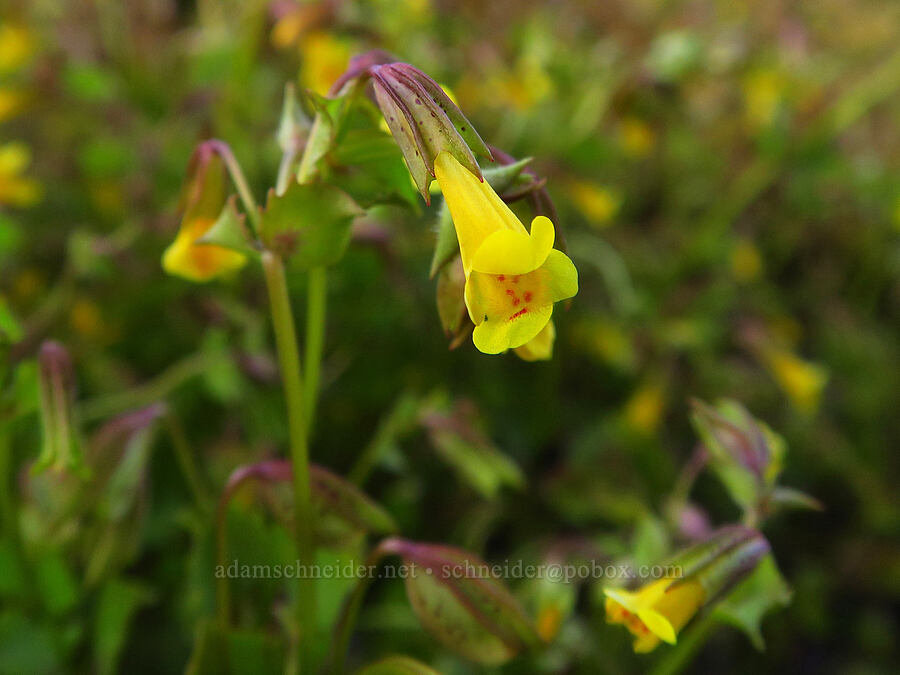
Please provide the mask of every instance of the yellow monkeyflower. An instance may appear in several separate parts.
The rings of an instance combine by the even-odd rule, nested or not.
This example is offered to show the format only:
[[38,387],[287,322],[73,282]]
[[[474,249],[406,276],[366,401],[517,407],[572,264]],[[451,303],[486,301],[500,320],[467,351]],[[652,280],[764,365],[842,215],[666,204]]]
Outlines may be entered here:
[[662,384],[656,381],[652,381],[642,385],[629,399],[625,405],[623,412],[625,422],[630,429],[647,434],[655,433],[660,424],[665,407],[665,393]]
[[654,147],[656,140],[655,131],[644,121],[635,117],[626,117],[619,124],[619,142],[625,154],[632,158],[639,159],[647,156]]
[[0,205],[6,204],[21,207],[27,207],[38,201],[41,196],[41,185],[33,179],[21,175],[32,159],[28,147],[19,142],[12,142],[0,146]]
[[300,77],[301,85],[323,95],[345,71],[349,62],[352,52],[349,44],[325,31],[316,31],[307,34],[302,40],[300,46],[301,62]]
[[189,166],[189,177],[185,188],[184,213],[177,236],[163,254],[162,265],[167,273],[196,282],[204,282],[237,270],[246,263],[246,255],[219,245],[196,242],[210,230],[218,219],[226,200],[226,172],[221,159],[209,144],[203,144],[196,149]]
[[762,257],[759,250],[751,240],[743,238],[737,241],[731,252],[730,261],[733,276],[737,281],[744,282],[750,282],[759,278],[763,268],[763,264]]
[[633,648],[636,653],[645,653],[654,650],[662,641],[675,645],[677,634],[702,606],[706,599],[706,591],[698,581],[680,581],[669,577],[653,582],[634,592],[613,588],[604,588],[607,623],[624,624],[635,637]]
[[762,359],[776,381],[786,394],[792,405],[802,413],[813,413],[818,407],[822,393],[828,379],[827,371],[822,367],[801,358],[787,349],[772,346],[763,349],[761,353]]
[[577,271],[569,258],[553,247],[555,236],[553,223],[542,215],[533,219],[530,233],[486,181],[481,181],[447,152],[440,152],[435,161],[435,174],[451,214],[457,234],[465,276],[465,303],[474,325],[473,342],[483,353],[496,354],[525,345],[541,333],[550,320],[554,303],[574,296],[578,291]]
[[26,28],[10,23],[5,23],[0,26],[0,74],[11,72],[20,68],[25,65],[33,52],[34,40]]
[[621,202],[621,197],[614,191],[601,185],[586,181],[575,181],[570,185],[569,190],[573,200],[578,208],[591,222],[596,227],[601,228],[609,225],[619,209]]
[[195,244],[216,222],[216,218],[208,217],[199,217],[183,221],[174,242],[165,250],[162,261],[163,267],[167,273],[196,282],[204,282],[236,270],[244,265],[246,258],[243,254],[215,244]]

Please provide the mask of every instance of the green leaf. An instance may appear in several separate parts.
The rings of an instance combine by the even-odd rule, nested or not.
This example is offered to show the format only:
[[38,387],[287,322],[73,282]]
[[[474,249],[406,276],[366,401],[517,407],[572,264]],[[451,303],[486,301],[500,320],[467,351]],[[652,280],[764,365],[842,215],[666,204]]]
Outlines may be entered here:
[[417,192],[396,143],[379,129],[352,129],[342,136],[331,154],[327,172],[328,179],[346,191],[362,206],[369,207],[376,204],[393,203],[405,204],[418,211]]
[[252,239],[246,226],[244,214],[239,213],[236,203],[237,195],[232,195],[225,204],[217,220],[207,232],[194,243],[201,244],[211,244],[221,246],[247,255],[256,256],[259,252],[252,246]]
[[31,675],[39,675],[59,672],[60,666],[59,651],[55,637],[49,628],[31,622],[21,615],[9,612],[0,615],[0,675],[20,675],[25,672]]
[[397,526],[390,514],[355,486],[339,476],[321,467],[311,465],[311,487],[318,506],[326,513],[332,513],[359,529],[377,534],[389,534],[397,531]]
[[218,675],[225,672],[231,675],[274,675],[282,673],[286,651],[283,643],[270,634],[240,630],[225,631],[214,621],[208,620],[201,623],[196,638],[192,655],[186,669],[187,675]]
[[436,226],[437,238],[430,269],[430,278],[434,278],[437,273],[459,252],[459,246],[454,224],[448,207],[444,201],[440,208]]
[[20,599],[25,596],[27,589],[24,574],[17,549],[11,540],[0,540],[0,599]]
[[502,487],[508,486],[520,489],[525,485],[525,478],[518,466],[495,447],[475,426],[472,413],[465,405],[460,405],[454,410],[447,414],[439,408],[424,411],[422,422],[428,432],[430,440],[438,455],[459,474],[460,478],[487,498],[494,498]]
[[437,671],[426,665],[416,660],[406,656],[394,655],[385,658],[367,666],[358,671],[356,675],[440,675]]
[[744,631],[758,650],[764,650],[764,642],[760,628],[760,624],[764,616],[773,609],[786,606],[790,603],[792,592],[782,576],[772,556],[768,555],[760,561],[753,573],[745,580],[721,603],[716,608],[714,614],[718,619],[731,624]]
[[502,582],[492,574],[490,566],[472,554],[456,548],[392,539],[383,543],[381,547],[385,552],[400,555],[409,568],[406,584],[407,594],[414,611],[424,627],[444,645],[467,659],[481,664],[498,665],[506,662],[522,651],[540,643],[532,622]]
[[65,559],[57,551],[46,551],[35,562],[33,570],[35,587],[47,612],[54,616],[60,616],[73,609],[79,599],[79,589],[75,577]]
[[103,674],[117,672],[117,666],[120,653],[126,642],[131,621],[138,609],[150,601],[152,594],[146,586],[129,580],[113,579],[105,584],[101,590],[94,616],[94,664],[97,672]]
[[290,256],[295,264],[302,268],[307,268],[333,264],[340,259],[349,242],[351,225],[354,218],[361,215],[362,211],[349,195],[338,188],[327,184],[298,184],[292,182],[284,194],[279,197],[270,189],[266,209],[263,213],[261,235],[266,246],[286,256]]
[[818,511],[823,511],[825,507],[821,501],[799,490],[789,487],[777,486],[773,490],[769,498],[772,506],[776,509],[785,508],[800,509]]

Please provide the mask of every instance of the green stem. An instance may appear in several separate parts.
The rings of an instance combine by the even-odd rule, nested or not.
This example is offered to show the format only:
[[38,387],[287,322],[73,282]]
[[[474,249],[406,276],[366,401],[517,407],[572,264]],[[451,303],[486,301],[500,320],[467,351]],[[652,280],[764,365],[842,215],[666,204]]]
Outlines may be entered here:
[[321,362],[323,352],[327,295],[327,272],[325,267],[315,267],[309,270],[308,281],[305,352],[306,372],[304,393],[306,410],[307,433],[311,434],[316,411],[319,390]]
[[79,415],[83,423],[109,417],[131,410],[144,407],[166,399],[170,393],[189,380],[218,365],[223,357],[218,354],[209,354],[201,352],[190,356],[171,366],[153,379],[130,390],[100,396],[86,401],[79,406]]
[[217,510],[215,526],[216,542],[216,554],[217,568],[221,568],[223,572],[222,576],[216,575],[216,603],[220,626],[224,630],[228,630],[230,623],[230,608],[231,602],[229,580],[227,576],[227,501],[221,500]]
[[[366,593],[371,584],[374,575],[367,573],[359,579],[351,594],[344,603],[335,628],[335,633],[332,643],[331,665],[330,672],[336,675],[340,675],[344,672],[348,645],[360,610]],[[379,545],[369,555],[364,566],[368,570],[373,569],[386,554]]]
[[212,496],[207,489],[196,462],[195,462],[193,450],[179,419],[170,409],[165,416],[165,421],[177,462],[190,488],[198,508],[202,513],[207,513],[212,503]]
[[8,433],[0,433],[0,533],[14,541],[18,532],[16,512],[15,497],[17,492],[14,488],[13,482],[14,464],[12,454],[12,446]]
[[[287,406],[293,476],[295,524],[299,561],[307,570],[315,563],[314,542],[314,511],[312,507],[303,384],[301,378],[300,361],[294,322],[287,285],[283,260],[271,251],[264,251],[261,257],[271,306],[271,311],[276,343]],[[298,579],[297,616],[300,632],[299,638],[302,661],[311,671],[313,639],[316,614],[315,585],[311,575],[303,575]]]
[[255,233],[259,234],[261,222],[261,218],[259,209],[247,182],[239,163],[228,145],[220,142],[217,146],[217,150],[223,161],[227,169],[236,188],[250,220],[253,225]]
[[682,672],[690,665],[697,653],[706,642],[718,623],[711,612],[701,618],[679,639],[677,645],[666,654],[655,666],[651,671],[652,675],[676,675]]

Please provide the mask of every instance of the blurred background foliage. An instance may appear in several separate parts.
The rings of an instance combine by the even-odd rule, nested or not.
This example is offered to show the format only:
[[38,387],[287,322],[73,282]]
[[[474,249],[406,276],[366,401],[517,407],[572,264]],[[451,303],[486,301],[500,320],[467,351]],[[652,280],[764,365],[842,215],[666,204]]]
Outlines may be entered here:
[[[586,547],[610,561],[643,546],[648,559],[689,530],[732,521],[740,515],[719,482],[703,473],[694,487],[690,512],[666,508],[698,441],[690,423],[688,399],[734,398],[785,437],[784,482],[820,499],[825,511],[780,513],[765,528],[779,566],[794,589],[793,603],[764,622],[765,653],[733,629],[716,631],[694,665],[695,670],[887,673],[897,667],[900,578],[897,414],[900,409],[900,4],[892,0],[455,1],[421,0],[304,3],[226,0],[4,1],[0,37],[0,324],[4,332],[2,422],[18,475],[4,489],[4,516],[18,518],[37,576],[27,585],[8,539],[0,550],[0,672],[176,672],[188,661],[197,622],[212,611],[212,545],[171,448],[185,441],[199,454],[208,501],[235,466],[284,452],[286,431],[261,277],[252,265],[227,281],[195,286],[161,273],[160,256],[177,229],[177,198],[191,151],[203,138],[227,138],[259,197],[274,182],[280,153],[275,137],[285,81],[324,94],[354,53],[382,47],[448,86],[487,142],[533,162],[555,201],[582,287],[568,312],[558,311],[554,360],[536,364],[482,355],[468,344],[448,352],[428,275],[434,231],[411,211],[382,207],[356,226],[354,244],[332,278],[322,401],[312,442],[313,461],[358,479],[394,515],[406,537],[467,547],[490,560],[518,557],[540,560],[565,547]],[[34,478],[27,470],[40,448],[34,355],[46,337],[65,343],[75,361],[81,419],[96,461],[117,480],[79,521],[64,516],[71,485],[49,473]],[[600,595],[582,588],[551,632],[556,643],[530,665],[513,662],[505,672],[641,672],[648,658],[632,654],[625,632],[605,625]],[[471,672],[420,632],[398,583],[377,583],[364,607],[358,639],[372,655],[403,651],[449,673]],[[233,546],[241,558],[285,559],[286,535],[258,508],[237,513]],[[241,581],[235,585],[248,625],[277,621],[267,608],[283,602],[271,582]],[[475,451],[434,424],[435,415],[461,415],[480,427]],[[103,421],[161,400],[167,407],[105,427]],[[320,602],[336,609],[341,587]],[[523,597],[541,590],[510,582]]]

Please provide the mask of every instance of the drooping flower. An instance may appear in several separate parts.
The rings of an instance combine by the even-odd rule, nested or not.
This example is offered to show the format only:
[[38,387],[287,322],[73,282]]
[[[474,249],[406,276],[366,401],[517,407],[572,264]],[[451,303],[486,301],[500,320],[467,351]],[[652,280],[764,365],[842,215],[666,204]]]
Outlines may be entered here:
[[677,633],[694,615],[704,603],[706,594],[701,584],[695,581],[680,581],[676,579],[660,579],[634,592],[611,588],[603,589],[606,596],[605,608],[608,623],[624,624],[635,637],[633,648],[636,653],[646,653],[656,648],[662,640],[675,645]]
[[530,233],[486,181],[482,181],[450,154],[442,151],[434,161],[435,174],[451,214],[457,235],[465,276],[465,303],[474,325],[473,342],[483,353],[496,354],[525,345],[538,335],[550,321],[554,303],[574,296],[578,291],[577,272],[569,257],[553,248],[555,236],[554,224],[543,215],[533,219]]
[[674,557],[666,567],[673,571],[665,577],[651,582],[634,591],[613,587],[604,587],[606,617],[608,623],[625,625],[635,638],[633,648],[636,653],[645,653],[653,650],[662,642],[675,644],[679,632],[703,606],[721,598],[749,575],[770,551],[769,543],[758,530],[743,526],[726,526],[711,534],[708,539],[684,550]]
[[226,169],[211,141],[199,146],[192,157],[188,171],[189,175],[183,199],[183,218],[176,238],[163,254],[162,265],[167,273],[196,282],[204,282],[236,270],[245,265],[246,257],[238,252],[215,244],[197,243],[215,224],[226,202]]

